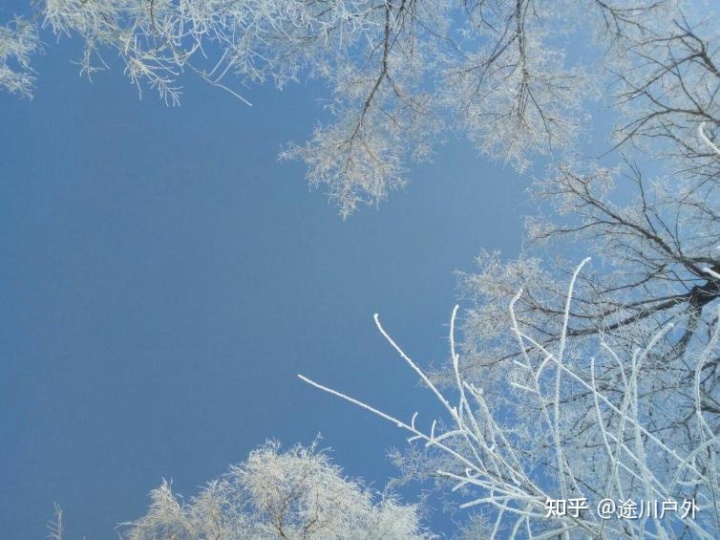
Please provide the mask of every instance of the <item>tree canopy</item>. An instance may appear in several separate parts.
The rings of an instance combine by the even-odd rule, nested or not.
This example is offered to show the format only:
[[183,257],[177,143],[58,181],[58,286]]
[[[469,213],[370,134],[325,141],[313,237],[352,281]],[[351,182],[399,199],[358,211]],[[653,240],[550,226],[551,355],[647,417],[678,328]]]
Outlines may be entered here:
[[148,512],[144,517],[124,525],[123,539],[132,540],[195,540],[201,538],[224,540],[316,539],[359,540],[383,538],[401,540],[433,538],[421,529],[417,506],[405,506],[389,495],[376,502],[377,497],[361,481],[344,478],[340,467],[331,463],[327,454],[317,451],[314,445],[308,448],[297,445],[282,453],[278,443],[270,442],[252,452],[244,463],[231,467],[228,473],[212,481],[196,496],[186,501],[172,491],[171,483],[165,481],[150,493],[151,502]]
[[[495,253],[481,253],[478,271],[462,274],[463,297],[471,306],[459,319],[460,343],[455,343],[453,314],[450,363],[428,374],[380,329],[446,409],[448,419],[426,430],[371,408],[412,433],[427,448],[397,457],[408,475],[439,476],[472,493],[466,506],[489,506],[490,511],[467,530],[488,537],[716,537],[720,528],[718,461],[720,418],[719,366],[720,230],[718,179],[720,172],[720,81],[717,16],[706,3],[675,0],[476,0],[463,2],[408,0],[295,1],[47,0],[34,4],[34,12],[0,29],[0,87],[29,96],[33,82],[29,63],[44,31],[78,36],[86,46],[81,68],[89,74],[103,64],[102,55],[114,50],[134,84],[155,88],[163,100],[175,104],[180,97],[179,74],[188,71],[243,98],[237,85],[270,81],[281,87],[305,77],[316,77],[329,85],[331,122],[318,126],[308,142],[289,145],[280,155],[305,161],[309,183],[324,186],[345,217],[363,203],[376,204],[405,182],[409,164],[430,158],[445,138],[463,134],[482,155],[527,170],[537,156],[546,156],[547,172],[534,183],[531,194],[539,208],[527,221],[528,247],[512,262]],[[591,506],[574,515],[547,516],[547,500],[695,500],[702,513],[701,519],[607,521]],[[168,508],[192,526],[195,508],[214,500],[211,488],[184,508],[165,485],[158,490],[147,521],[135,522],[137,532]],[[603,106],[616,124],[604,155],[588,159],[583,143],[590,130],[591,111]],[[278,531],[277,502],[256,506]],[[247,473],[247,467],[216,485],[227,491]],[[348,505],[375,512],[365,495]],[[346,485],[331,474],[328,492]],[[323,460],[297,449],[295,458]]]
[[[272,81],[280,87],[305,77],[318,78],[330,87],[329,109],[333,120],[318,127],[308,142],[288,145],[282,156],[302,159],[308,166],[307,180],[314,186],[324,186],[344,217],[354,212],[360,203],[377,204],[391,191],[405,184],[409,164],[428,159],[444,138],[459,135],[467,137],[483,155],[525,169],[535,154],[572,153],[578,134],[587,133],[588,102],[598,97],[598,90],[614,82],[615,103],[636,111],[621,133],[627,139],[656,135],[662,129],[674,130],[654,108],[666,105],[652,100],[672,77],[673,67],[666,64],[667,77],[655,78],[654,51],[672,55],[678,45],[686,48],[689,56],[676,67],[684,69],[709,58],[704,34],[685,20],[686,3],[673,0],[639,0],[631,3],[594,0],[476,0],[463,2],[407,0],[242,0],[229,3],[209,0],[108,0],[87,2],[79,0],[43,0],[0,30],[0,87],[29,96],[32,89],[31,53],[38,51],[43,34],[77,36],[85,44],[80,69],[89,75],[113,62],[104,60],[110,52],[118,55],[128,77],[140,90],[149,85],[167,103],[179,103],[182,73],[190,72],[242,98],[242,85]],[[678,92],[689,91],[682,99],[692,105],[693,92],[706,92],[692,81],[685,87],[676,81]],[[686,113],[682,125],[696,113]],[[570,44],[578,52],[568,55]]]

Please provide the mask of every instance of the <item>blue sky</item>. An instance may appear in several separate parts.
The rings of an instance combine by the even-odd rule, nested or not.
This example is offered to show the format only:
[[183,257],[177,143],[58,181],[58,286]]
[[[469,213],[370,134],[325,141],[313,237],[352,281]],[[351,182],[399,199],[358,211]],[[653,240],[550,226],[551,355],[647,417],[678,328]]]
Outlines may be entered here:
[[519,251],[522,235],[519,215],[527,212],[523,192],[526,182],[508,169],[482,161],[465,143],[452,142],[441,148],[433,164],[412,170],[408,189],[394,194],[380,209],[366,208],[343,223],[322,192],[307,189],[302,163],[276,161],[282,143],[305,140],[323,113],[316,100],[325,94],[320,85],[295,85],[280,93],[270,86],[250,89],[244,94],[254,105],[251,109],[224,92],[187,77],[181,108],[167,108],[146,88],[142,101],[119,69],[95,75],[93,85],[77,74],[78,43],[64,39],[34,59],[38,85],[32,102],[0,93],[0,304],[0,431],[2,435],[0,509],[4,538],[42,538],[55,500],[65,509],[65,540],[110,538],[117,523],[140,517],[147,506],[147,492],[169,477],[179,493],[189,495],[269,438],[309,444],[319,432],[348,475],[363,477],[380,489],[396,471],[384,458],[388,447],[404,445],[405,437],[397,428],[300,382],[299,372],[407,418],[418,409],[430,423],[433,404],[373,326],[372,314],[378,311],[389,332],[421,363],[442,362],[447,358],[447,321],[457,297],[455,270],[470,270],[480,248],[500,249],[510,258]]

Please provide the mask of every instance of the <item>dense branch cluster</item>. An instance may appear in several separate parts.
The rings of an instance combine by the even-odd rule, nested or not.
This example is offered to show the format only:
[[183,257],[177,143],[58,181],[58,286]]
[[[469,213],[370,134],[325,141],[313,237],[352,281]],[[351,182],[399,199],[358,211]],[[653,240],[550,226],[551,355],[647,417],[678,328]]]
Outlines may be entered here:
[[[475,0],[466,2],[407,0],[239,0],[232,2],[216,0],[44,0],[33,4],[35,11],[0,30],[0,88],[29,95],[33,83],[28,59],[42,30],[81,38],[85,46],[80,66],[88,75],[112,63],[106,53],[116,53],[133,84],[155,88],[165,102],[178,103],[181,91],[180,74],[189,71],[243,99],[233,78],[244,84],[272,80],[281,87],[302,77],[317,77],[327,82],[333,93],[328,106],[334,120],[318,127],[307,144],[290,144],[281,155],[306,161],[310,184],[325,186],[345,217],[363,203],[376,204],[405,182],[405,173],[411,162],[426,160],[445,135],[465,135],[483,155],[525,168],[531,155],[569,151],[589,116],[583,107],[612,76],[612,69],[627,61],[629,52],[637,59],[618,96],[624,101],[637,102],[641,93],[651,94],[659,79],[645,86],[637,80],[653,66],[636,65],[664,34],[668,13],[674,14],[675,1],[637,0],[633,3],[592,0]],[[676,62],[705,62],[710,69],[713,49],[702,49],[703,40],[692,33],[682,38],[689,51]],[[568,57],[566,46],[594,29],[597,40],[576,57]],[[652,123],[628,124],[624,137],[654,134]]]
[[186,501],[173,492],[171,484],[166,482],[151,492],[151,503],[147,515],[133,522],[124,524],[123,538],[130,540],[196,540],[201,538],[223,540],[319,539],[352,540],[388,539],[399,540],[429,540],[433,537],[420,528],[417,507],[403,505],[389,495],[376,504],[372,492],[359,481],[343,478],[339,467],[332,464],[326,454],[317,451],[314,445],[307,448],[298,445],[285,452],[279,452],[279,444],[271,442],[253,451],[244,463],[231,467],[228,473],[210,482],[199,495]]
[[[375,316],[379,331],[439,401],[447,417],[423,428],[416,412],[408,422],[302,376],[307,383],[363,408],[410,432],[410,443],[422,443],[423,458],[413,462],[413,453],[396,456],[407,474],[433,475],[467,497],[461,508],[482,510],[464,524],[458,538],[600,538],[716,538],[720,530],[718,507],[720,441],[716,427],[707,422],[704,401],[703,376],[706,365],[716,362],[720,336],[720,323],[716,320],[708,344],[696,351],[697,363],[684,381],[680,398],[666,392],[660,405],[651,395],[669,374],[652,366],[655,350],[673,327],[670,323],[648,337],[643,348],[622,347],[600,338],[592,356],[584,357],[571,345],[569,325],[575,287],[586,259],[575,271],[565,294],[566,303],[557,340],[545,345],[533,331],[520,328],[516,308],[525,290],[518,290],[509,307],[511,336],[516,340],[517,355],[503,384],[504,398],[500,399],[486,380],[476,384],[465,370],[467,359],[458,352],[454,337],[457,306],[452,315],[450,329],[450,382],[445,390],[395,343]],[[683,438],[658,428],[658,419],[678,414],[670,409],[678,403],[687,404]],[[651,509],[653,503],[689,510],[662,514]],[[577,506],[574,512],[552,512],[556,501]],[[606,500],[616,506],[610,515],[601,510]],[[608,373],[616,377],[608,386]]]
[[[527,220],[528,246],[516,261],[507,261],[498,253],[481,253],[478,272],[462,274],[463,295],[472,304],[462,321],[463,340],[447,365],[427,375],[392,342],[446,409],[450,420],[426,430],[371,408],[373,412],[404,427],[427,446],[419,459],[416,448],[397,458],[408,476],[449,478],[468,494],[467,506],[479,505],[484,511],[468,530],[481,537],[693,537],[713,538],[720,532],[717,452],[720,441],[720,349],[718,345],[720,282],[720,201],[717,188],[720,175],[720,108],[716,102],[720,84],[717,20],[682,3],[661,2],[648,6],[601,11],[609,47],[600,67],[611,74],[618,122],[613,150],[596,161],[581,157],[567,141],[548,171],[531,189],[538,213]],[[602,520],[593,510],[554,522],[543,513],[546,500],[696,500],[703,515],[700,519],[663,522],[650,518],[636,522]],[[595,262],[571,274],[567,270],[589,253]],[[514,109],[506,103],[500,110],[510,115]],[[459,396],[456,406],[448,396]]]

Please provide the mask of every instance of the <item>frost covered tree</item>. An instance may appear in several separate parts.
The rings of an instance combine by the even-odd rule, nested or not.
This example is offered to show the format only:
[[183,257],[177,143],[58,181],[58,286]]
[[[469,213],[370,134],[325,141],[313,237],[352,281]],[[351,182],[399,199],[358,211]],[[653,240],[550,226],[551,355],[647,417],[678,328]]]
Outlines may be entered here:
[[[628,109],[641,116],[626,121],[618,131],[621,145],[629,136],[637,145],[627,148],[619,165],[608,166],[576,158],[564,161],[533,187],[535,198],[545,204],[546,215],[528,219],[529,247],[517,261],[504,261],[496,254],[482,254],[479,272],[463,275],[464,292],[474,305],[464,323],[466,354],[472,359],[467,369],[486,378],[493,372],[500,381],[507,371],[505,365],[520,353],[507,350],[508,340],[501,337],[511,322],[506,306],[521,286],[524,292],[516,301],[515,316],[522,331],[534,332],[539,343],[548,346],[563,337],[581,355],[602,341],[621,348],[645,347],[649,339],[671,324],[674,328],[655,344],[644,369],[647,373],[644,402],[651,408],[649,430],[684,441],[689,449],[699,443],[688,434],[687,424],[693,421],[698,398],[691,391],[699,369],[700,412],[716,432],[720,427],[720,390],[716,381],[720,355],[699,366],[699,352],[710,343],[717,320],[717,301],[720,296],[720,194],[717,188],[720,160],[717,138],[720,113],[715,97],[720,86],[720,72],[716,70],[718,33],[687,20],[677,21],[675,30],[664,37],[650,35],[637,53],[645,56],[648,65],[639,74],[629,70],[623,77],[634,90],[627,90],[627,100],[639,102]],[[595,266],[579,275],[568,319],[564,269],[573,266],[563,261],[548,262],[548,255],[567,256],[569,246],[577,246],[595,259]],[[618,369],[610,368],[594,375],[611,393],[618,383]],[[571,397],[577,403],[592,397],[581,392]],[[593,419],[578,420],[578,430]]]
[[528,292],[517,305],[522,322],[525,313],[556,323],[545,327],[549,338],[558,335],[558,322],[562,317],[564,287],[556,285],[538,264],[541,257],[548,255],[540,247],[558,255],[571,241],[604,264],[593,275],[581,277],[569,337],[580,337],[610,332],[619,336],[626,327],[649,323],[652,332],[663,322],[680,314],[688,320],[688,331],[677,341],[674,353],[681,355],[697,332],[705,307],[719,297],[717,278],[720,262],[720,232],[716,210],[719,202],[716,182],[720,169],[717,131],[720,124],[720,111],[716,98],[720,85],[718,46],[720,35],[715,27],[689,16],[677,16],[666,27],[651,31],[646,26],[638,37],[623,47],[629,58],[617,65],[619,96],[623,104],[616,131],[618,147],[624,150],[619,164],[607,165],[575,156],[564,159],[533,187],[534,198],[545,203],[546,216],[535,216],[528,221],[530,248],[516,264],[505,264],[490,253],[480,257],[481,272],[465,276],[466,293],[484,306],[473,314],[478,328],[495,316],[489,307],[494,298],[511,298],[519,285],[527,285]]
[[[517,260],[507,260],[497,253],[482,253],[478,272],[462,274],[463,296],[471,306],[459,319],[459,344],[451,334],[451,362],[428,374],[385,335],[446,409],[447,417],[425,428],[415,415],[410,421],[370,408],[376,413],[410,431],[413,441],[425,444],[397,457],[407,476],[445,479],[464,495],[465,505],[480,510],[466,528],[466,537],[599,538],[715,538],[720,534],[718,464],[720,437],[720,346],[720,235],[718,179],[720,173],[719,34],[709,4],[694,14],[688,5],[659,2],[653,8],[670,9],[663,20],[634,20],[619,12],[604,21],[612,40],[604,60],[614,76],[616,146],[599,161],[571,151],[557,159],[531,189],[539,213],[528,220],[528,244]],[[561,517],[552,513],[552,501],[586,501]],[[639,504],[684,507],[682,512],[663,515]],[[597,504],[607,498],[616,505],[611,519],[604,519]],[[589,255],[593,259],[577,269],[576,262]],[[321,386],[363,407],[369,406]]]
[[[343,478],[341,468],[331,463],[326,454],[317,451],[314,446],[307,448],[298,445],[282,453],[277,443],[267,443],[251,453],[246,461],[230,468],[228,473],[212,481],[196,496],[185,500],[173,492],[170,483],[164,482],[150,493],[151,503],[147,514],[136,521],[124,524],[123,538],[130,540],[188,540],[209,539],[219,540],[322,539],[392,539],[401,540],[434,538],[421,527],[417,506],[400,504],[394,497],[386,495],[379,501],[361,481]],[[56,533],[61,527],[53,526],[52,532]]]
[[[76,35],[85,45],[80,64],[88,75],[112,63],[109,55],[117,55],[133,84],[154,88],[166,102],[177,103],[181,92],[180,74],[190,72],[241,97],[240,85],[271,80],[280,87],[305,77],[316,77],[327,83],[333,94],[327,105],[334,119],[318,128],[307,143],[289,145],[283,156],[305,160],[311,185],[323,185],[346,217],[362,203],[376,204],[404,182],[409,163],[426,160],[444,137],[460,135],[469,138],[483,155],[510,162],[522,171],[532,155],[571,152],[578,135],[587,130],[587,103],[614,80],[616,86],[607,98],[610,105],[635,107],[642,96],[649,98],[647,113],[641,110],[622,131],[627,140],[673,128],[652,110],[654,59],[669,46],[662,40],[682,27],[685,15],[694,16],[697,6],[678,0],[467,0],[462,2],[409,0],[104,0],[43,0],[28,2],[29,10],[0,29],[0,88],[29,95],[33,83],[29,60],[43,35]],[[695,50],[703,44],[690,34],[679,39]],[[689,63],[704,60],[701,51]]]
[[[465,518],[456,538],[608,539],[625,538],[717,538],[720,533],[720,467],[720,438],[703,405],[704,368],[718,361],[720,330],[717,313],[709,341],[696,349],[696,363],[678,398],[667,396],[659,407],[653,395],[654,377],[664,377],[653,364],[655,349],[672,329],[670,323],[647,337],[642,348],[599,338],[593,347],[574,348],[568,337],[574,291],[586,259],[573,273],[566,291],[566,304],[558,340],[543,344],[537,330],[519,325],[516,308],[524,290],[517,291],[508,308],[511,323],[507,331],[515,341],[516,358],[504,365],[507,375],[497,387],[481,378],[455,343],[456,306],[450,322],[450,381],[439,380],[408,356],[375,318],[379,331],[440,403],[445,416],[428,422],[415,412],[408,420],[389,414],[359,400],[301,376],[309,384],[363,408],[409,432],[412,450],[395,456],[406,477],[435,478],[443,488],[449,485],[464,499],[459,508],[476,510]],[[684,437],[658,428],[657,419],[687,414]],[[617,378],[611,388],[603,377],[611,370]],[[689,405],[689,410],[675,410],[678,404]]]

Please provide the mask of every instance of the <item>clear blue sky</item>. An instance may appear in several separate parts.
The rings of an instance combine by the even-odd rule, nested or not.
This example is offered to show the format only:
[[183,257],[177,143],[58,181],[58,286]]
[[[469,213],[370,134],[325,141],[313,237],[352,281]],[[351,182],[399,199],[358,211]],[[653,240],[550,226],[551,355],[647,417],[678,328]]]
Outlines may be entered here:
[[368,207],[343,223],[322,192],[308,190],[302,164],[276,161],[282,143],[306,140],[322,112],[316,101],[324,92],[318,85],[292,86],[280,93],[270,86],[246,91],[253,108],[188,76],[181,108],[167,108],[146,88],[142,102],[119,70],[97,74],[91,85],[69,61],[78,58],[78,42],[64,39],[33,60],[39,77],[33,102],[0,93],[0,356],[0,521],[5,539],[42,538],[56,500],[65,510],[66,540],[112,538],[117,523],[139,517],[148,505],[147,492],[169,477],[179,493],[189,495],[268,438],[308,444],[319,431],[348,475],[364,477],[380,489],[395,471],[385,458],[387,447],[404,445],[405,435],[397,428],[303,384],[296,376],[300,372],[407,418],[416,410],[434,412],[429,399],[373,326],[372,313],[379,312],[388,330],[420,363],[441,362],[447,358],[447,321],[457,296],[455,270],[470,270],[480,248],[497,248],[512,257],[520,248],[525,182],[507,169],[481,161],[467,145],[449,142],[430,165],[411,171],[409,187],[376,210]]

